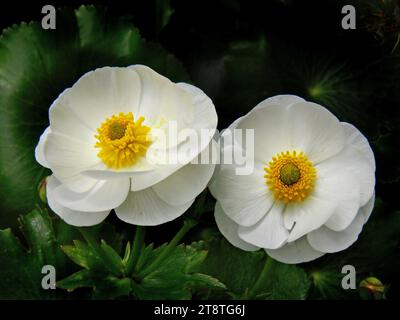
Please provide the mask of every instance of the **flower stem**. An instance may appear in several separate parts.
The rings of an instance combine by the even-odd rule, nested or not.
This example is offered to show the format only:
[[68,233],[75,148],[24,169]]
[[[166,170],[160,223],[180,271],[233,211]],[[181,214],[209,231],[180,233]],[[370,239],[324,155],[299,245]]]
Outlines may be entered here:
[[247,299],[251,299],[255,298],[262,286],[270,275],[270,272],[274,264],[274,260],[271,257],[267,256],[262,270],[254,285],[249,291],[247,295]]
[[186,219],[183,225],[176,235],[174,237],[169,243],[162,251],[156,259],[146,268],[138,275],[142,278],[144,278],[145,277],[157,269],[158,267],[167,256],[173,251],[176,246],[182,239],[187,233],[190,229],[191,230],[197,223],[198,222],[192,219]]
[[136,267],[139,257],[144,245],[145,229],[145,227],[141,226],[137,226],[133,243],[133,247],[127,263],[127,273],[129,274],[133,272]]

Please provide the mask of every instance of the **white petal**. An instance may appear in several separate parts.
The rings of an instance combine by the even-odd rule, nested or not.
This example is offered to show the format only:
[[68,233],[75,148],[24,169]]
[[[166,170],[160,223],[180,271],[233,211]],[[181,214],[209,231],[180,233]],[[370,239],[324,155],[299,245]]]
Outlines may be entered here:
[[312,195],[310,195],[304,202],[298,203],[288,204],[284,213],[284,215],[293,215],[295,224],[289,235],[288,242],[292,242],[302,237],[311,231],[316,229],[325,223],[332,214],[336,208],[336,204],[332,201],[323,200]]
[[200,89],[192,85],[185,83],[177,83],[177,86],[181,88],[191,95],[194,108],[194,117],[192,122],[190,122],[190,128],[199,129],[215,129],[217,126],[218,118],[215,107],[213,103],[209,97]]
[[75,176],[83,171],[93,167],[101,161],[97,156],[93,146],[71,137],[58,133],[50,132],[47,139],[46,146],[44,150],[45,157],[51,168],[60,180],[61,179]]
[[302,102],[293,104],[289,108],[289,115],[286,130],[290,138],[291,149],[300,150],[304,151],[312,162],[316,164],[336,154],[342,150],[345,144],[345,137],[344,130],[341,124],[335,116],[325,108],[317,104],[309,102]]
[[335,173],[325,174],[324,170],[320,170],[321,177],[318,178],[315,193],[318,198],[336,203],[336,207],[333,213],[326,222],[325,225],[333,230],[338,231],[346,229],[354,219],[356,216],[360,207],[360,187],[353,173],[345,169]]
[[364,223],[366,223],[370,217],[372,212],[374,208],[375,200],[375,193],[371,198],[367,203],[367,204],[360,209],[362,214],[364,218]]
[[[148,67],[141,65],[135,65],[133,67],[140,77],[142,89],[139,107],[139,114],[145,118],[151,126],[157,123],[160,118],[166,118],[167,121],[177,119],[179,111],[183,113],[190,118],[192,117],[192,107],[190,104],[190,99],[184,93],[184,92],[168,79]],[[189,112],[188,113],[182,108],[186,104],[188,107]]]
[[38,163],[42,166],[48,168],[50,168],[50,164],[47,161],[45,157],[45,149],[48,136],[51,131],[50,127],[47,127],[40,137],[39,140],[38,144],[35,149],[35,158]]
[[173,206],[164,201],[156,194],[152,188],[147,189],[135,192],[129,192],[127,199],[120,206],[115,209],[117,216],[122,220],[128,223],[145,226],[152,226],[165,223],[175,219],[182,215],[191,205],[194,201],[194,199],[185,204]]
[[289,242],[293,241],[320,227],[324,224],[337,230],[342,230],[349,226],[359,210],[360,196],[358,183],[351,172],[344,170],[333,172],[327,166],[322,167],[323,162],[317,169],[317,179],[314,191],[303,203],[293,203],[288,205],[284,213],[285,226],[290,229],[295,224],[289,238]]
[[130,182],[129,178],[121,178],[123,179],[103,180],[98,181],[89,191],[81,193],[73,192],[63,185],[61,185],[53,191],[53,196],[56,202],[65,207],[75,210],[87,212],[110,210],[115,208],[121,204],[126,198],[129,192]]
[[215,211],[214,211],[216,223],[220,231],[225,238],[234,246],[240,249],[247,251],[255,251],[260,248],[246,242],[240,238],[238,234],[238,230],[239,226],[224,213],[222,208],[217,201],[215,208]]
[[85,212],[73,210],[62,206],[56,202],[54,198],[53,193],[56,188],[60,186],[60,182],[52,175],[49,179],[47,183],[47,198],[49,207],[62,219],[67,223],[71,225],[78,226],[90,226],[95,225],[103,221],[109,214],[110,210],[108,210],[97,212]]
[[[166,148],[166,150],[160,150],[158,146],[152,144],[147,152],[146,160],[148,162],[139,167],[136,165],[129,170],[120,171],[113,171],[108,168],[102,168],[98,167],[84,172],[88,176],[100,179],[108,179],[120,176],[120,175],[132,177],[131,191],[136,191],[143,190],[152,186],[162,181],[187,164],[191,161],[207,148],[215,131],[217,123],[217,117],[214,105],[210,99],[199,89],[187,84],[180,83],[176,86],[168,80],[168,85],[177,87],[173,90],[183,91],[191,97],[191,102],[194,107],[194,116],[191,123],[184,123],[200,137],[202,130],[209,130],[210,135],[200,140],[199,144],[196,138],[196,143],[188,142],[182,142],[179,146],[172,148]],[[177,162],[165,162],[155,163],[147,159],[155,153],[152,152],[157,152],[162,155],[166,154],[172,157],[176,156]],[[147,68],[142,66],[136,66],[143,69],[143,74],[147,74],[146,79],[151,82],[151,78],[155,75],[148,74]],[[153,99],[151,95],[146,96],[145,101]],[[180,123],[185,119],[188,120],[185,115]],[[165,106],[165,110],[169,110],[169,107]],[[186,113],[180,112],[180,116]],[[142,100],[141,106],[145,104]],[[163,111],[159,110],[161,115]]]
[[[194,164],[190,163],[177,171],[152,187],[154,191],[158,194],[158,196],[166,202],[172,205],[177,205],[186,203],[198,196],[206,187],[213,174],[215,166],[214,164]],[[213,150],[216,152],[216,146]]]
[[[131,167],[117,170],[106,167],[103,163],[99,163],[93,166],[89,169],[81,172],[85,175],[97,179],[112,179],[124,177],[132,177],[132,191],[142,190],[152,186],[163,180],[178,170],[192,161],[199,155],[199,152],[203,152],[206,148],[199,150],[198,146],[192,147],[188,146],[189,152],[185,154],[178,151],[173,151],[169,149],[165,152],[167,161],[154,161],[149,154],[152,150],[148,149],[146,156],[140,159]],[[182,143],[178,148],[179,151],[185,149]],[[169,155],[175,158],[168,158],[168,152],[172,151]],[[169,159],[177,159],[177,161],[169,161]]]
[[237,223],[243,226],[251,226],[258,222],[269,210],[273,204],[273,196],[269,191],[265,183],[263,163],[255,163],[255,167],[252,173],[248,175],[237,175],[235,165],[222,165],[216,178],[210,186],[212,193],[219,202],[225,213],[233,220]]
[[286,241],[288,239],[289,233],[283,224],[283,215],[284,205],[279,203],[275,203],[270,210],[264,217],[263,219],[254,226],[248,227],[239,226],[239,237],[243,240],[256,246],[264,248],[272,249],[276,249],[282,246]]
[[[190,150],[190,154],[186,155],[184,160],[169,164],[153,164],[153,170],[143,173],[139,172],[133,175],[132,176],[132,180],[131,191],[139,191],[153,186],[162,181],[179,170],[197,157],[203,152],[207,152],[208,148],[210,145],[210,140],[202,140],[201,150],[197,147]],[[208,142],[208,145],[203,146],[204,142]],[[182,144],[178,147],[186,148]],[[181,159],[178,155],[178,159]]]
[[277,95],[266,99],[257,105],[255,108],[260,108],[265,107],[269,105],[279,105],[283,107],[287,107],[293,104],[306,101],[302,98],[295,95]]
[[375,175],[373,169],[366,158],[354,147],[348,144],[342,151],[335,156],[317,165],[317,172],[319,176],[324,175],[324,176],[341,174],[341,172],[350,172],[356,179],[356,181],[360,188],[360,206],[364,206],[374,193],[375,181]]
[[59,172],[56,170],[57,171],[52,173],[58,180],[62,181],[63,186],[74,192],[80,193],[89,191],[89,190],[95,186],[99,179],[95,179],[82,174],[78,174],[71,176],[66,177],[64,176],[58,177],[56,172]]
[[50,108],[49,111],[50,126],[53,132],[57,132],[84,142],[86,143],[95,144],[95,131],[89,128],[78,116],[73,110],[70,105],[70,101],[68,97],[72,89],[70,88],[64,91],[53,103]]
[[278,249],[273,250],[271,249],[265,249],[265,250],[269,256],[278,261],[289,264],[296,264],[311,261],[321,257],[324,253],[316,250],[311,247],[306,238],[307,237],[302,237],[296,241],[289,243]]
[[105,67],[94,70],[85,74],[74,84],[65,97],[68,101],[68,105],[81,121],[85,123],[92,131],[96,131],[99,126],[109,117],[120,112],[133,112],[136,118],[138,112],[140,99],[143,94],[141,80],[134,66],[127,68]]
[[184,166],[177,163],[177,165],[163,165],[155,166],[155,169],[147,172],[137,173],[131,177],[131,191],[140,191],[148,188],[153,186],[166,178],[171,175],[178,170]]
[[225,130],[221,134],[221,139],[231,134],[235,128],[243,130],[248,129],[254,129],[255,133],[255,149],[256,157],[264,161],[269,161],[275,154],[288,148],[288,139],[283,126],[288,115],[288,107],[295,103],[302,102],[305,100],[295,95],[279,95],[266,99],[261,102],[244,116],[237,119]]
[[242,130],[250,129],[254,131],[254,158],[267,162],[271,160],[273,156],[282,151],[287,150],[291,147],[287,129],[285,125],[289,116],[288,110],[288,106],[284,106],[277,104],[271,104],[264,101],[242,118],[237,125],[235,129]]
[[318,229],[313,231],[306,236],[311,246],[315,249],[322,252],[331,253],[341,251],[347,248],[353,244],[357,239],[361,231],[364,224],[364,217],[360,210],[360,211],[352,222],[347,228],[342,231],[338,232],[332,230],[324,226]]
[[208,146],[216,131],[217,121],[217,116],[215,108],[211,100],[199,89],[186,83],[180,83],[176,85],[178,89],[185,92],[191,99],[188,105],[182,106],[187,109],[193,106],[194,115],[191,119],[181,110],[179,119],[177,115],[178,137],[177,141],[179,145],[170,142],[168,129],[162,142],[156,141],[149,147],[148,153],[148,157],[153,156],[153,160],[163,159],[155,163],[166,164],[177,164],[176,158],[181,165],[187,164]]
[[373,169],[375,171],[376,166],[375,163],[375,159],[374,154],[371,148],[367,139],[356,127],[351,124],[343,122],[341,123],[344,129],[347,139],[347,143],[353,146],[365,156]]
[[162,96],[161,100],[160,113],[159,117],[167,121],[176,121],[178,125],[178,129],[181,128],[186,127],[195,120],[196,106],[194,105],[192,95],[178,84],[176,84],[165,78],[166,82],[162,90]]
[[125,177],[135,177],[136,175],[140,175],[148,172],[156,170],[156,166],[151,165],[153,164],[148,163],[145,157],[143,157],[138,159],[136,163],[132,166],[127,168],[119,169],[113,169],[108,167],[102,162],[100,162],[96,165],[92,167],[88,170],[82,171],[82,174],[86,176],[91,177],[98,180],[106,180]]

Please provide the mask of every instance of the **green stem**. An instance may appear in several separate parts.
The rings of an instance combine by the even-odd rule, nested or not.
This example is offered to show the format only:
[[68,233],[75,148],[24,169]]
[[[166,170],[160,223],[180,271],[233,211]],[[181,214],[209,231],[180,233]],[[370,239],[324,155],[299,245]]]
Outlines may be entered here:
[[256,297],[262,287],[265,283],[270,274],[270,272],[274,263],[274,261],[271,257],[267,256],[262,270],[259,276],[254,285],[249,291],[247,295],[247,299],[252,299]]
[[127,263],[127,273],[129,274],[133,272],[136,267],[139,257],[144,245],[145,229],[145,227],[141,226],[137,226],[134,239],[133,246],[130,256]]
[[197,221],[196,221],[192,219],[190,219],[185,220],[183,225],[176,235],[174,237],[169,243],[162,251],[158,257],[146,268],[138,275],[142,278],[144,278],[145,277],[151,273],[156,270],[163,260],[173,251],[176,246],[188,232],[190,230],[197,224]]

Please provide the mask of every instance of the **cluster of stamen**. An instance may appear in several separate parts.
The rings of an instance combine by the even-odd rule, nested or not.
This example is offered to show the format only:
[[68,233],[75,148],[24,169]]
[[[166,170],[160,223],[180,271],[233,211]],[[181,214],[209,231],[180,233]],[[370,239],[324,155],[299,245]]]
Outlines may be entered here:
[[100,149],[98,156],[108,168],[119,169],[130,167],[135,164],[139,159],[145,155],[148,148],[151,143],[150,132],[150,128],[142,123],[145,121],[144,117],[140,117],[135,121],[132,113],[121,113],[118,114],[106,119],[97,130],[95,137],[97,140],[95,147]]
[[289,151],[279,153],[275,156],[272,159],[265,168],[265,173],[266,183],[270,190],[274,195],[277,200],[287,203],[292,202],[299,202],[304,201],[313,190],[314,188],[317,175],[315,167],[303,152]]

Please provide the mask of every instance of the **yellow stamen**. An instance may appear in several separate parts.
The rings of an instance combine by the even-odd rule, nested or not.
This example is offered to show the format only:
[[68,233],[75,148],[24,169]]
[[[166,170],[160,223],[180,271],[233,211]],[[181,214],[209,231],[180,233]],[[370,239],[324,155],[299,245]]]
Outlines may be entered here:
[[135,121],[132,113],[131,112],[124,114],[123,112],[106,119],[97,130],[98,134],[94,135],[97,140],[95,147],[100,149],[98,156],[108,168],[119,169],[129,167],[135,164],[138,160],[146,154],[148,148],[151,143],[150,134],[150,127],[143,125],[144,117],[141,117]]
[[298,153],[295,151],[287,151],[279,153],[275,156],[272,159],[265,168],[265,173],[266,183],[277,200],[287,203],[292,202],[300,202],[306,199],[313,190],[315,185],[316,177],[316,169],[312,163],[303,152]]

